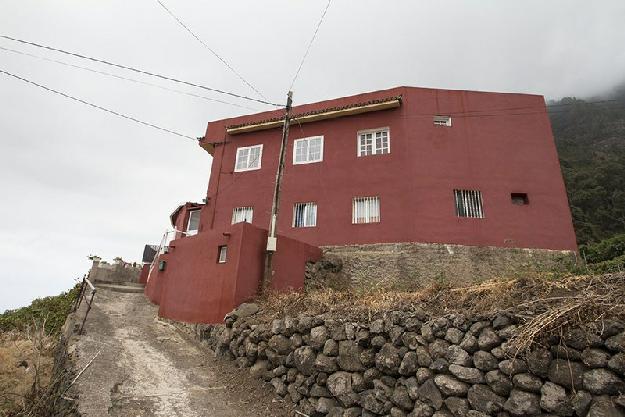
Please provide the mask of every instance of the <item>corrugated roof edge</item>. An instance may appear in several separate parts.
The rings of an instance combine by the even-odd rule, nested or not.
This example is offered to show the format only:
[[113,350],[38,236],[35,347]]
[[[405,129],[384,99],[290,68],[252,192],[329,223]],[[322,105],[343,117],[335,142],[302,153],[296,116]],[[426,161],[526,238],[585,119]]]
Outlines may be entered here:
[[[400,95],[379,99],[370,100],[365,102],[351,103],[347,105],[319,109],[292,115],[291,118],[293,119],[320,114],[328,112],[347,110],[352,108],[385,103],[392,101],[398,100],[401,102],[403,96]],[[225,127],[228,129],[234,129],[247,126],[280,121],[284,119],[284,117],[274,117],[269,119],[250,121],[242,124],[228,125]]]

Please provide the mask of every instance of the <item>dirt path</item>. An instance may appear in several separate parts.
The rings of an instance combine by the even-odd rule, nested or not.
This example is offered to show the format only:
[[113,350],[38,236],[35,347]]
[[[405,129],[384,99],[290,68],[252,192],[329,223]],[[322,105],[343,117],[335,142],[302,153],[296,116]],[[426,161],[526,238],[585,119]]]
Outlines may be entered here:
[[138,417],[150,416],[219,417],[268,416],[285,417],[294,415],[287,405],[275,399],[269,387],[250,377],[247,370],[235,368],[233,363],[218,362],[211,351],[190,340],[171,325],[156,319],[156,306],[151,305],[142,294],[121,293],[98,289],[95,304],[89,315],[84,334],[74,346],[78,371],[94,360],[76,382],[75,386],[79,395],[79,411],[83,417],[111,416]]

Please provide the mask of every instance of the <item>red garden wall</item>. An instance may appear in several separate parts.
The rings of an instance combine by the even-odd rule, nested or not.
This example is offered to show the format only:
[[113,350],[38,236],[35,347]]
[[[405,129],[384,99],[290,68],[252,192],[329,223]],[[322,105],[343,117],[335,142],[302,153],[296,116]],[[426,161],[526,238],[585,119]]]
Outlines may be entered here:
[[[228,312],[257,294],[263,274],[267,232],[248,223],[239,223],[219,232],[215,230],[202,232],[195,236],[181,238],[172,242],[168,253],[160,256],[158,261],[166,261],[165,271],[158,271],[158,262],[149,279],[145,292],[152,302],[159,304],[159,316],[186,322],[219,323]],[[280,237],[278,241],[283,250],[275,258],[272,288],[280,290],[299,289],[303,287],[305,265],[307,261],[317,261],[321,256],[321,251],[309,245]],[[226,263],[217,263],[218,247],[226,244],[228,248]]]

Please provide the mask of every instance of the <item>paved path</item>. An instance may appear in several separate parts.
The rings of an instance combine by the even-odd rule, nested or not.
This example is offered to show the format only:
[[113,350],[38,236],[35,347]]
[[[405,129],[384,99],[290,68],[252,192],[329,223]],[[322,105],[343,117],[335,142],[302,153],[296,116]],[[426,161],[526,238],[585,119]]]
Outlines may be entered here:
[[287,406],[274,398],[269,387],[251,379],[247,370],[234,368],[233,363],[223,363],[215,359],[212,352],[184,336],[173,326],[156,318],[156,306],[151,305],[142,294],[114,292],[106,289],[99,289],[85,327],[85,333],[74,345],[78,371],[82,369],[93,360],[75,384],[79,399],[79,411],[83,417],[116,416],[133,417],[156,416],[175,417],[226,417],[269,416],[286,417],[292,415]]

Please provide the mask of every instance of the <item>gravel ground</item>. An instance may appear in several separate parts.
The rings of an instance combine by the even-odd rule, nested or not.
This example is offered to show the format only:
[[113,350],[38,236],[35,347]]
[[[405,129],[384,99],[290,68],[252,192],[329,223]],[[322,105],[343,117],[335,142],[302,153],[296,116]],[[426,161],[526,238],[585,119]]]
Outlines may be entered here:
[[276,398],[270,386],[251,378],[247,369],[237,369],[232,362],[217,361],[212,352],[181,333],[173,326],[156,318],[157,307],[150,304],[143,294],[122,293],[99,289],[85,327],[85,334],[79,337],[69,349],[75,353],[77,372],[91,363],[77,380],[74,386],[81,415],[85,417],[113,416],[144,417],[152,416],[219,417],[268,416],[281,417],[292,417],[294,413],[289,405]]

